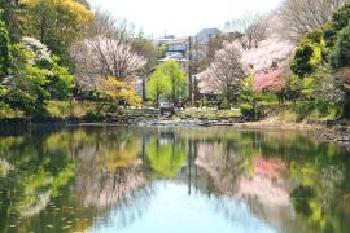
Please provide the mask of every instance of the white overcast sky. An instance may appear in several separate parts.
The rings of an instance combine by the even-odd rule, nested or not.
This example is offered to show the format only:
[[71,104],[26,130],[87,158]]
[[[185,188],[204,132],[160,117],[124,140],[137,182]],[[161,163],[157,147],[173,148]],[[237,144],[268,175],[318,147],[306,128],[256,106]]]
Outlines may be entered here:
[[249,12],[263,13],[275,8],[280,4],[281,0],[175,0],[171,1],[163,0],[88,0],[93,7],[99,7],[103,9],[107,9],[110,13],[116,17],[126,18],[127,20],[132,22],[138,27],[142,27],[144,32],[148,35],[152,35],[157,36],[166,34],[185,35],[192,35],[197,33],[201,28],[208,27],[217,27],[222,28],[225,22],[233,18]]

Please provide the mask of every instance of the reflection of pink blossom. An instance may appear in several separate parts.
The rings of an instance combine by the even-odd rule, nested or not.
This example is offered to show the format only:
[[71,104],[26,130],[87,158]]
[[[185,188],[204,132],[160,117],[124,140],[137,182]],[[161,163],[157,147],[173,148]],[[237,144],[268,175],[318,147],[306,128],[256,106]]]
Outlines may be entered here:
[[240,177],[239,186],[239,191],[235,194],[239,197],[243,198],[256,197],[260,202],[267,206],[271,205],[275,207],[278,206],[283,206],[285,207],[290,206],[289,192],[283,180],[282,179],[278,185],[273,183],[270,178],[262,176],[255,175],[251,177],[242,176]]
[[269,159],[257,158],[255,159],[254,160],[254,172],[259,175],[261,175],[272,178],[275,177],[279,177],[281,173],[282,172],[286,169],[285,165],[281,160],[275,159]]
[[262,91],[266,90],[273,91],[281,91],[285,86],[285,81],[283,77],[282,72],[279,70],[275,70],[267,73],[256,74],[254,82],[254,89],[257,91]]

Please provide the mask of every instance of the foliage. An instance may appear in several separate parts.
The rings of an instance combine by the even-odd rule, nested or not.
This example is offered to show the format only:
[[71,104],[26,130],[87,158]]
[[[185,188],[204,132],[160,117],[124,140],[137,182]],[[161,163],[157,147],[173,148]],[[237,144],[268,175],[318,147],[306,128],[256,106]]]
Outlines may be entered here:
[[159,97],[162,95],[170,94],[172,90],[172,86],[170,77],[165,74],[160,70],[159,69],[155,71],[154,71],[150,78],[149,79],[147,84],[147,88],[148,96],[157,101],[157,106],[159,106]]
[[53,58],[50,65],[51,65],[51,69],[49,69],[49,73],[48,77],[50,81],[50,83],[46,86],[49,91],[50,91],[51,99],[62,100],[64,100],[71,96],[72,96],[72,91],[75,85],[74,84],[75,77],[69,72],[68,68],[58,65],[59,61],[58,57],[53,57]]
[[349,66],[350,66],[350,23],[345,27],[337,34],[337,38],[335,42],[335,46],[332,49],[330,55],[330,59],[333,66],[333,67],[338,68]]
[[14,43],[18,42],[19,39],[22,34],[22,30],[23,20],[20,16],[19,13],[21,8],[20,5],[20,1],[10,0],[0,0],[0,20],[4,21],[7,29],[9,32],[9,37],[10,41]]
[[332,19],[332,27],[337,31],[339,31],[345,27],[349,25],[350,11],[350,4],[346,4],[333,14]]
[[254,106],[253,106],[249,104],[241,104],[240,107],[240,111],[242,115],[242,116],[250,118],[254,118],[255,114]]
[[9,49],[10,43],[9,38],[9,34],[5,26],[5,24],[4,22],[0,20],[0,84],[5,75],[9,74],[8,73],[8,69],[10,64],[10,58]]
[[262,101],[266,97],[265,93],[256,90],[255,87],[255,83],[256,81],[254,75],[251,74],[246,78],[241,81],[240,88],[240,98],[241,102],[240,109],[243,116],[251,118],[254,118],[260,110],[258,108],[258,101]]
[[222,101],[221,102],[221,108],[228,109],[230,106],[229,102],[227,98],[228,97],[224,97]]
[[58,99],[64,99],[68,97],[73,87],[74,76],[71,75],[66,68],[58,65],[58,57],[52,56],[47,47],[36,40],[28,38],[23,39],[23,44],[17,44],[11,45],[10,50],[11,57],[10,76],[5,80],[6,93],[4,97],[11,108],[24,110],[28,114],[36,114],[45,112],[45,101],[51,98]]
[[[63,119],[71,117],[80,118],[82,118],[91,113],[97,114],[97,110],[99,106],[99,103],[90,101],[78,102],[80,101],[52,101],[52,100],[46,102],[46,107],[47,115],[50,117],[55,117]],[[108,109],[109,111],[109,106],[105,106],[100,110],[100,114],[106,113]]]
[[316,70],[318,66],[323,64],[324,60],[322,56],[325,48],[325,46],[323,38],[315,38],[314,35],[319,33],[318,31],[311,33],[302,41],[300,45],[297,49],[293,60],[291,66],[291,70],[297,75],[302,78],[309,75]]
[[83,5],[73,0],[62,0],[58,1],[54,0],[24,0],[23,2],[27,7],[26,15],[27,31],[24,33],[32,37],[40,39],[41,43],[47,44],[51,51],[61,58],[61,63],[67,66],[72,67],[69,51],[70,46],[78,39],[81,37],[87,24],[90,23],[93,18],[92,13]]
[[[333,14],[332,21],[313,31],[306,35],[300,43],[293,60],[291,64],[291,68],[294,74],[291,78],[289,82],[287,91],[296,97],[302,97],[310,101],[315,101],[319,103],[326,103],[330,105],[339,104],[344,100],[344,88],[346,79],[337,76],[342,76],[342,72],[337,72],[338,69],[342,70],[350,65],[350,24],[349,20],[350,12],[350,5],[345,5]],[[321,114],[325,114],[323,110],[320,110]]]
[[21,42],[27,51],[31,51],[33,54],[32,58],[27,61],[33,64],[40,69],[48,71],[46,75],[49,80],[48,86],[47,84],[46,88],[50,93],[51,98],[56,99],[62,100],[67,98],[70,94],[74,86],[73,84],[74,76],[70,74],[67,68],[59,65],[60,61],[58,57],[53,55],[46,45],[42,44],[37,39],[26,37],[22,37]]
[[341,102],[344,98],[344,94],[339,87],[335,81],[333,77],[331,72],[331,68],[327,66],[321,66],[313,73],[308,77],[301,81],[303,86],[302,93],[306,98],[329,102],[330,103],[337,104]]
[[181,68],[180,63],[174,60],[167,60],[159,65],[156,69],[156,72],[161,72],[158,74],[162,74],[170,79],[171,87],[171,91],[169,94],[170,99],[174,102],[178,101],[186,96],[186,86],[187,82],[186,75],[183,69]]
[[141,101],[141,99],[136,93],[134,89],[134,87],[132,83],[131,84],[126,82],[120,81],[116,78],[112,77],[107,77],[109,78],[103,79],[101,80],[100,85],[97,86],[97,92],[101,94],[106,97],[107,97],[108,100],[116,101],[120,101],[121,100],[125,101],[129,104],[135,106],[140,105]]
[[249,75],[249,76],[241,81],[240,86],[240,98],[241,102],[245,103],[249,103],[251,104],[255,101],[260,99],[261,95],[260,96],[260,92],[258,92],[254,89],[255,79],[254,75]]
[[17,44],[19,45],[13,45],[10,50],[13,58],[11,66],[12,78],[9,79],[6,84],[7,90],[6,96],[5,98],[12,108],[17,109],[22,109],[28,113],[27,114],[44,112],[45,100],[49,98],[50,94],[45,88],[49,81],[47,78],[48,71],[38,68],[35,64],[30,62],[34,57],[34,53],[25,49],[23,45]]

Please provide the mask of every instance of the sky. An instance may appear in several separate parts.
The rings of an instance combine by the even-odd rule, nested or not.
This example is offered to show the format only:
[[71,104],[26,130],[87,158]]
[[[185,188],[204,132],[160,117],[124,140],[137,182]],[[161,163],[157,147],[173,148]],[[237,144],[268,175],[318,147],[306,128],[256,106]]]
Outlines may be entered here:
[[146,35],[160,36],[167,35],[175,35],[180,36],[196,34],[201,28],[214,27],[223,28],[224,23],[233,18],[238,17],[247,13],[265,13],[279,6],[281,0],[177,0],[173,1],[159,0],[87,0],[94,8],[99,7],[107,10],[113,15],[118,18],[124,18],[135,24],[137,28],[141,28]]

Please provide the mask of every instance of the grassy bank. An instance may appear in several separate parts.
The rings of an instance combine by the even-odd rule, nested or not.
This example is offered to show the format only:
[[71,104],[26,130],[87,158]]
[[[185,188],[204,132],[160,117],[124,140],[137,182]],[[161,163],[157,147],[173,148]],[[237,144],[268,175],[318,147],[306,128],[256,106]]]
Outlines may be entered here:
[[[86,117],[92,115],[96,115],[105,114],[109,108],[110,108],[111,104],[105,105],[101,103],[89,101],[80,102],[60,101],[47,101],[45,108],[46,112],[41,114],[42,117],[47,117],[64,119],[72,117],[77,118],[81,118]],[[10,109],[7,105],[0,105],[0,119],[5,119],[24,118],[26,117],[24,112],[19,110]]]
[[[291,103],[287,103],[283,105],[279,105],[275,103],[269,105],[265,103],[260,105],[259,109],[260,113],[255,115],[260,119],[264,119],[274,117],[284,122],[318,122],[331,121],[339,119],[341,114],[339,106],[327,106],[327,108],[317,108],[312,105],[305,103],[295,105]],[[105,116],[108,113],[116,113],[116,106],[112,103],[104,103],[89,101],[48,101],[46,104],[46,112],[41,115],[44,117],[61,119],[74,118],[97,119],[101,116]],[[204,119],[213,120],[228,119],[244,117],[240,109],[235,109],[219,110],[213,107],[206,107],[198,108],[188,107],[182,110],[177,111],[175,117],[182,119]],[[11,109],[5,105],[0,105],[0,119],[4,119],[25,118],[25,113],[21,111]],[[130,108],[130,109],[119,110],[117,115],[127,118],[147,117],[141,111]],[[148,117],[157,117],[153,115]]]

